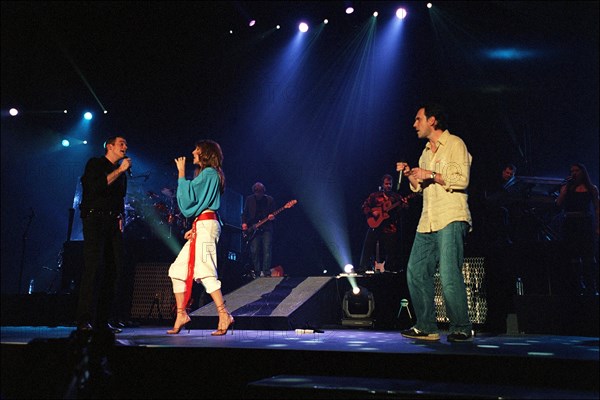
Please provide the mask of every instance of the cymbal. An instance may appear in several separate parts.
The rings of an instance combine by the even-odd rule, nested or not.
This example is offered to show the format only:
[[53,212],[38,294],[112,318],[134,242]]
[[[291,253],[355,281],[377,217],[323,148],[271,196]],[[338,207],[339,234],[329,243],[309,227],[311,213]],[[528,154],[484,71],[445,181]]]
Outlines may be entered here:
[[170,197],[174,197],[175,195],[175,190],[173,189],[167,188],[163,188],[160,192],[166,196]]

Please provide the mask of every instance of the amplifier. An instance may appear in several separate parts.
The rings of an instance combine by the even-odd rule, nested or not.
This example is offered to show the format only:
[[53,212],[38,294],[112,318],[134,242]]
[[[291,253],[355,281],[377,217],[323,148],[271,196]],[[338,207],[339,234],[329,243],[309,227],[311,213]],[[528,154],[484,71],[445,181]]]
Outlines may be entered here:
[[[465,257],[462,270],[465,283],[467,296],[468,310],[471,323],[476,324],[484,324],[487,316],[487,302],[484,283],[485,273],[484,265],[485,257]],[[434,281],[435,295],[434,299],[437,317],[437,322],[441,322],[445,323],[449,322],[443,297],[439,272],[435,272]]]
[[149,262],[136,264],[132,299],[130,315],[131,319],[170,319],[174,318],[173,311],[175,307],[175,302],[171,280],[168,275],[168,270],[171,263]]

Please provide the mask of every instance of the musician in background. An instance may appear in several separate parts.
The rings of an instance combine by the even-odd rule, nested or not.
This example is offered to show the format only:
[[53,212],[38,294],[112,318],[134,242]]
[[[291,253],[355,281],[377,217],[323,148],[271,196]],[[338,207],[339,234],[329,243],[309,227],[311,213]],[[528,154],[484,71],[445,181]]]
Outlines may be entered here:
[[371,271],[375,269],[380,272],[387,271],[399,272],[401,268],[401,210],[407,207],[407,201],[398,193],[392,191],[393,177],[387,174],[382,177],[380,190],[369,195],[362,205],[362,210],[369,226],[363,244],[360,262],[360,268],[364,271]]
[[598,295],[598,266],[596,258],[599,230],[599,192],[597,187],[591,183],[586,167],[580,163],[573,163],[570,168],[570,174],[565,183],[561,188],[555,204],[563,209],[565,216],[562,229],[563,239],[565,243],[565,248],[569,253],[570,260],[575,269],[574,273],[579,287],[579,294],[586,295]]
[[519,185],[517,185],[516,172],[518,168],[514,165],[509,163],[505,165],[498,179],[492,180],[492,185],[485,190],[485,206],[486,238],[488,242],[499,247],[512,244],[513,222],[515,212],[514,208],[520,200],[521,195]]
[[[273,197],[265,194],[266,190],[265,186],[260,182],[256,182],[252,187],[253,194],[246,198],[242,215],[242,230],[249,240],[250,255],[255,274],[257,276],[266,277],[271,276],[272,244],[273,239],[274,201]],[[268,219],[259,229],[253,230],[252,226],[263,219]]]

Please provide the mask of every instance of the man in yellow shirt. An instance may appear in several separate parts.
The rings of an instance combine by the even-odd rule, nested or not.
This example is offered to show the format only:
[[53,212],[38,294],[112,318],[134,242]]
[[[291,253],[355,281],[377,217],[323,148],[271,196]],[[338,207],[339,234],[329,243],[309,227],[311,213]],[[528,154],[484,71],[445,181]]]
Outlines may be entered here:
[[402,336],[421,340],[436,341],[440,338],[436,320],[434,304],[434,276],[438,264],[443,295],[450,326],[450,333],[446,339],[450,342],[472,341],[472,325],[469,318],[466,291],[462,270],[464,255],[464,238],[473,225],[467,201],[468,197],[467,192],[472,158],[464,142],[457,136],[450,134],[446,127],[446,116],[442,106],[435,104],[427,104],[419,108],[413,125],[419,138],[428,140],[420,158],[418,167],[412,168],[405,162],[398,162],[396,170],[401,172],[410,180],[410,187],[413,192],[423,192],[423,207],[407,268],[407,281],[417,320],[415,326],[401,332]]

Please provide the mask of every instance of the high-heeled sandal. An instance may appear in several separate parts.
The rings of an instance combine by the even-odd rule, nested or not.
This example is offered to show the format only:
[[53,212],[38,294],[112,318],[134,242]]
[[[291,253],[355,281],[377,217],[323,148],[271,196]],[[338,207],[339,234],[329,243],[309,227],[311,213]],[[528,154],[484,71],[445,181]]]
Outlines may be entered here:
[[[182,328],[186,328],[185,327],[191,320],[185,309],[179,309],[178,307],[177,312],[177,317],[173,329],[167,331],[167,334],[179,334]],[[180,313],[181,314],[186,316],[184,318],[185,322],[177,326],[177,321],[179,318]],[[188,334],[190,333],[190,329],[188,327]]]
[[235,321],[232,315],[226,310],[225,302],[219,306],[217,306],[217,310],[219,314],[225,314],[227,319],[226,325],[224,327],[225,323],[221,324],[221,317],[219,317],[219,322],[217,330],[214,331],[210,334],[213,336],[221,336],[226,334],[231,327],[231,332],[233,335],[233,325]]

